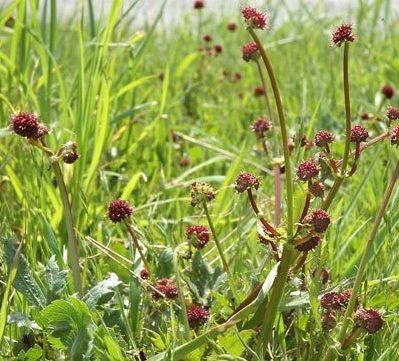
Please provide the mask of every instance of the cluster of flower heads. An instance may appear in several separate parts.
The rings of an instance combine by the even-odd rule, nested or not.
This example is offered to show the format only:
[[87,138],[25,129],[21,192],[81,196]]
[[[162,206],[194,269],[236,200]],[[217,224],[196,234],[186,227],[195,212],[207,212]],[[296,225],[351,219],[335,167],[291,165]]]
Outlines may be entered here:
[[200,183],[196,182],[191,185],[191,206],[195,207],[198,206],[202,206],[202,205],[210,202],[215,198],[216,194],[213,188],[213,187],[206,183]]
[[209,311],[205,308],[204,307],[193,304],[192,304],[187,311],[187,316],[189,324],[191,328],[195,329],[202,325],[209,319],[210,315]]
[[208,228],[204,226],[200,225],[196,225],[192,226],[188,226],[186,230],[186,234],[187,238],[193,246],[199,250],[203,249],[208,243],[210,240],[210,233]]
[[[332,330],[337,324],[337,316],[344,313],[349,303],[352,293],[352,289],[347,289],[340,293],[334,292],[328,292],[321,297],[320,304],[325,311],[322,320],[324,330]],[[383,319],[381,314],[378,310],[359,308],[360,299],[357,295],[355,307],[357,309],[354,316],[355,325],[368,333],[374,333],[381,329],[383,325]]]
[[337,27],[336,27],[332,34],[332,41],[335,45],[339,47],[346,42],[353,42],[355,39],[352,29],[352,25],[350,24],[343,24]]
[[237,178],[235,184],[235,188],[238,193],[242,193],[247,191],[253,188],[257,190],[259,188],[260,182],[259,177],[258,177],[253,174],[246,172],[241,172],[239,176]]

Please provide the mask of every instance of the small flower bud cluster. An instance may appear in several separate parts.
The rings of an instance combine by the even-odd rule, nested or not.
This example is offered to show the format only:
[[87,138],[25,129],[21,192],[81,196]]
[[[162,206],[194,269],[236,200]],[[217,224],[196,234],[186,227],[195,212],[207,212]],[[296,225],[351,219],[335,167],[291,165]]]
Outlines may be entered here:
[[363,126],[359,124],[358,125],[354,125],[351,129],[350,136],[351,142],[356,143],[360,143],[366,140],[369,136],[369,134],[366,128]]
[[340,47],[343,43],[348,42],[353,42],[355,39],[354,35],[352,31],[352,25],[350,24],[343,24],[337,27],[336,27],[332,34],[332,41],[336,46]]
[[311,160],[304,160],[306,161],[302,161],[298,167],[297,172],[297,176],[299,180],[304,181],[308,181],[315,177],[317,177],[319,173],[320,169],[318,165],[315,161]]
[[212,201],[215,197],[215,192],[213,188],[213,187],[206,183],[198,183],[196,182],[192,184],[191,189],[191,206],[195,207],[196,206],[201,206],[205,203],[208,203]]
[[29,139],[39,139],[45,135],[49,133],[47,126],[39,122],[39,118],[36,114],[25,112],[20,112],[11,116],[11,128],[16,134]]
[[329,131],[327,130],[321,130],[317,132],[315,136],[314,142],[318,147],[322,148],[327,146],[333,142],[335,138],[335,135]]
[[243,172],[236,178],[235,188],[238,193],[242,193],[252,188],[256,189],[257,190],[258,189],[260,184],[259,177],[258,177],[253,174],[245,172]]
[[254,61],[258,60],[259,56],[260,56],[259,53],[257,45],[255,42],[251,42],[246,44],[242,47],[242,57],[244,61],[248,62],[252,60]]
[[317,209],[309,213],[303,218],[302,222],[304,225],[311,226],[314,230],[314,231],[318,233],[325,233],[331,221],[330,215],[325,211],[322,209]]
[[170,281],[170,280],[166,278],[162,278],[160,279],[159,279],[154,287],[151,292],[151,298],[155,300],[167,299],[172,300],[176,299],[178,295],[178,290],[177,285]]
[[107,214],[109,219],[114,223],[118,223],[123,221],[124,220],[129,218],[133,213],[133,209],[127,201],[118,199],[119,200],[114,200],[109,203],[108,208],[108,212]]
[[251,126],[251,128],[253,132],[258,140],[264,140],[265,138],[266,132],[271,128],[271,124],[267,119],[261,118],[256,119],[254,122]]
[[210,315],[209,311],[203,307],[202,306],[194,305],[193,303],[187,311],[187,316],[189,323],[190,327],[194,329],[197,328],[203,324],[209,319]]
[[248,28],[258,29],[263,30],[268,28],[268,21],[267,14],[263,13],[252,7],[248,6],[242,9],[242,13],[244,20],[247,25]]
[[210,233],[207,227],[200,225],[196,225],[194,226],[189,226],[186,230],[186,236],[193,246],[199,250],[204,248],[210,240]]
[[370,309],[366,309],[360,308],[355,312],[354,319],[356,325],[361,328],[368,333],[375,333],[381,329],[383,325],[384,321],[380,312],[376,310]]

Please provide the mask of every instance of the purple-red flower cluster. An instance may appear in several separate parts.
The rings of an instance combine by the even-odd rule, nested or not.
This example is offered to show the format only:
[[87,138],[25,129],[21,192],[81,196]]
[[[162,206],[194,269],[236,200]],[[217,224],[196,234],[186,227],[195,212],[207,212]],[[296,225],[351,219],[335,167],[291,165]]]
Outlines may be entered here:
[[109,219],[114,223],[118,223],[130,217],[133,213],[133,209],[127,201],[118,199],[120,200],[114,200],[109,203],[108,208],[108,212],[107,214]]
[[253,174],[247,172],[243,172],[236,178],[235,188],[238,193],[242,193],[252,188],[258,189],[260,184],[259,177],[258,177]]
[[24,112],[20,112],[11,116],[11,128],[16,134],[29,139],[38,139],[47,134],[49,130],[45,125],[40,123],[37,115],[32,113]]
[[350,134],[351,142],[358,143],[365,141],[369,136],[369,134],[366,128],[363,126],[359,124],[358,124],[352,127]]
[[248,6],[242,9],[242,13],[244,20],[249,28],[259,29],[263,30],[267,28],[268,28],[268,21],[267,14],[263,13],[252,7]]
[[312,226],[315,231],[319,233],[324,233],[327,229],[331,221],[330,216],[325,210],[321,209],[316,209],[304,217],[302,222],[303,224]]
[[187,317],[191,328],[196,328],[200,326],[206,322],[209,318],[210,314],[208,310],[201,306],[195,305],[193,305],[195,304],[191,305],[187,312]]
[[252,131],[254,132],[257,138],[257,139],[262,140],[265,138],[265,133],[271,128],[271,124],[267,119],[263,118],[257,118],[259,119],[255,120],[251,126]]
[[315,177],[318,176],[320,169],[318,165],[315,161],[311,160],[304,160],[306,161],[302,161],[298,167],[297,171],[297,175],[300,181],[306,181],[310,180]]
[[251,42],[242,46],[242,57],[244,61],[248,62],[252,60],[256,60],[259,58],[259,54],[257,45],[255,42]]
[[177,298],[178,294],[178,292],[177,285],[172,282],[167,278],[162,278],[160,279],[159,279],[151,292],[151,297],[155,300],[166,299],[164,298],[173,300]]
[[191,241],[191,242],[198,250],[203,249],[210,240],[210,233],[207,227],[200,225],[193,225],[195,226],[191,226],[187,227],[186,232],[187,239]]
[[321,130],[316,133],[314,143],[319,147],[325,147],[333,142],[335,138],[335,135],[329,131],[327,130]]
[[371,309],[366,309],[360,308],[355,312],[354,319],[356,324],[368,333],[374,333],[378,331],[382,328],[384,322],[381,314],[379,311]]
[[343,24],[337,27],[336,27],[332,34],[332,41],[335,45],[339,47],[345,42],[353,42],[355,39],[354,35],[352,31],[352,25],[350,24]]

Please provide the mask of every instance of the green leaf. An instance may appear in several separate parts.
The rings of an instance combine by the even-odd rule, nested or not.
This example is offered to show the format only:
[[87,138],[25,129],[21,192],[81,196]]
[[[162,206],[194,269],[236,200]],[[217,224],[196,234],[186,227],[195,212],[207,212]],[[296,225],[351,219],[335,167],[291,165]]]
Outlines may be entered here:
[[34,321],[30,320],[28,316],[27,315],[23,313],[18,312],[16,313],[10,314],[7,319],[7,323],[10,324],[16,324],[17,327],[23,327],[27,328],[31,330],[41,330],[41,327]]
[[46,283],[48,287],[48,292],[47,296],[49,301],[53,300],[59,296],[65,288],[67,283],[67,278],[68,270],[60,270],[60,269],[57,263],[54,254],[50,259],[46,267],[44,276]]
[[36,361],[41,359],[43,355],[43,351],[41,347],[39,345],[35,345],[35,346],[31,348],[26,352],[25,359],[27,361]]
[[88,291],[86,295],[84,296],[83,300],[87,305],[92,310],[96,305],[104,303],[111,299],[114,293],[114,288],[118,286],[121,282],[118,277],[115,273],[110,273],[109,277],[99,283]]
[[[22,253],[18,255],[17,266],[17,273],[15,277],[13,285],[15,289],[22,293],[26,298],[29,303],[33,306],[36,306],[42,308],[46,306],[47,300],[42,290],[34,278],[29,264],[25,257]],[[6,240],[5,255],[6,261],[9,268],[10,268],[15,254],[16,250],[13,240],[10,239]]]
[[[245,346],[240,342],[238,342],[237,337],[233,330],[232,330],[227,333],[219,338],[219,344],[229,355],[240,356],[243,352],[245,350]],[[254,330],[244,330],[240,332],[240,335],[244,342],[248,341],[253,334],[254,334]]]

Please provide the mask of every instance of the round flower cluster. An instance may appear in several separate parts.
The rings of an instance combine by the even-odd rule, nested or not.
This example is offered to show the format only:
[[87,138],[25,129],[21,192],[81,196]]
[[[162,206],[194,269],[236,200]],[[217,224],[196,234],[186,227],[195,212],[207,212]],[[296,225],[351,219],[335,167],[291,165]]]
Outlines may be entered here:
[[335,135],[327,130],[321,130],[316,133],[314,143],[319,147],[325,147],[333,142],[335,138]]
[[320,169],[317,163],[312,160],[307,160],[301,162],[297,170],[297,174],[298,178],[302,181],[307,181],[315,177],[319,174]]
[[48,128],[44,124],[40,124],[38,116],[32,113],[24,112],[20,112],[11,116],[11,128],[16,134],[29,139],[38,139],[40,138],[49,132]]
[[248,6],[242,9],[242,13],[244,20],[249,28],[259,29],[263,30],[267,28],[268,28],[268,21],[267,14],[263,13],[252,7]]
[[380,92],[388,99],[390,99],[394,97],[395,93],[395,89],[392,85],[388,84],[382,86]]
[[123,200],[114,200],[109,203],[108,208],[108,212],[107,214],[109,219],[114,223],[118,223],[130,217],[133,213],[133,209],[127,201]]
[[234,22],[230,22],[229,24],[228,22],[227,28],[229,31],[234,32],[237,28],[237,24]]
[[396,126],[396,127],[392,129],[391,134],[391,144],[394,145],[398,146],[399,144],[399,126]]
[[384,322],[381,314],[379,311],[371,309],[364,309],[362,308],[357,310],[354,316],[355,323],[364,330],[368,333],[374,333],[378,331],[382,328]]
[[317,197],[322,198],[324,195],[324,185],[322,182],[318,181],[311,183],[309,187],[309,192],[315,197]]
[[265,138],[265,133],[270,129],[271,125],[271,123],[267,120],[263,118],[258,118],[258,119],[254,121],[254,122],[251,126],[252,131],[254,132],[257,138],[257,139],[261,140]]
[[350,24],[343,24],[337,27],[336,27],[332,34],[332,41],[336,46],[340,47],[343,43],[348,42],[353,42],[355,39],[354,35],[352,31],[352,25]]
[[196,206],[200,206],[211,201],[215,198],[215,192],[213,188],[213,187],[206,183],[198,183],[196,182],[191,185],[191,206],[195,207]]
[[[325,294],[322,296],[320,301],[321,307],[327,310],[338,310],[345,309],[348,305],[350,299],[352,295],[352,289],[348,289],[341,292],[342,293],[333,292],[329,292]],[[360,298],[358,297],[357,296],[356,305],[355,305],[357,308],[360,301]]]
[[191,226],[187,227],[186,232],[187,237],[195,247],[199,250],[204,248],[209,241],[210,239],[210,233],[207,227],[200,225],[194,225],[196,226]]
[[190,307],[187,311],[187,317],[191,328],[196,328],[200,326],[206,322],[209,319],[210,315],[209,311],[203,307],[192,304]]
[[298,251],[303,252],[308,252],[316,248],[320,242],[321,240],[322,239],[318,236],[314,236],[310,238],[310,239],[303,243],[297,245],[296,248]]
[[327,229],[329,225],[331,220],[329,214],[325,211],[321,209],[316,209],[304,217],[302,222],[303,224],[312,226],[315,231],[319,233],[324,233]]
[[255,97],[259,97],[265,95],[265,89],[261,86],[257,86],[254,90],[254,95]]
[[389,120],[398,120],[399,118],[399,108],[397,107],[391,106],[387,108],[386,115]]
[[196,9],[201,9],[205,7],[204,1],[202,0],[196,0],[193,5],[193,8]]
[[77,150],[77,145],[74,141],[70,141],[66,143],[60,148],[59,154],[64,162],[68,164],[71,164],[75,162],[80,156]]
[[251,42],[246,44],[242,47],[242,57],[244,61],[248,62],[252,60],[256,61],[259,57],[259,54],[257,45],[255,42]]
[[244,172],[243,172],[236,178],[235,188],[238,193],[242,193],[252,188],[258,189],[260,184],[259,177],[256,176],[250,173]]
[[210,34],[206,34],[203,36],[203,40],[206,42],[211,42],[212,40],[212,36]]
[[354,126],[353,126],[351,130],[350,135],[351,142],[355,143],[359,143],[365,141],[369,136],[369,134],[366,128],[359,124]]
[[140,278],[144,280],[147,280],[149,277],[149,273],[147,269],[143,268],[140,272]]
[[176,299],[178,295],[178,290],[176,284],[172,283],[169,279],[165,278],[162,278],[157,281],[157,283],[151,293],[151,297],[155,300],[165,299]]

